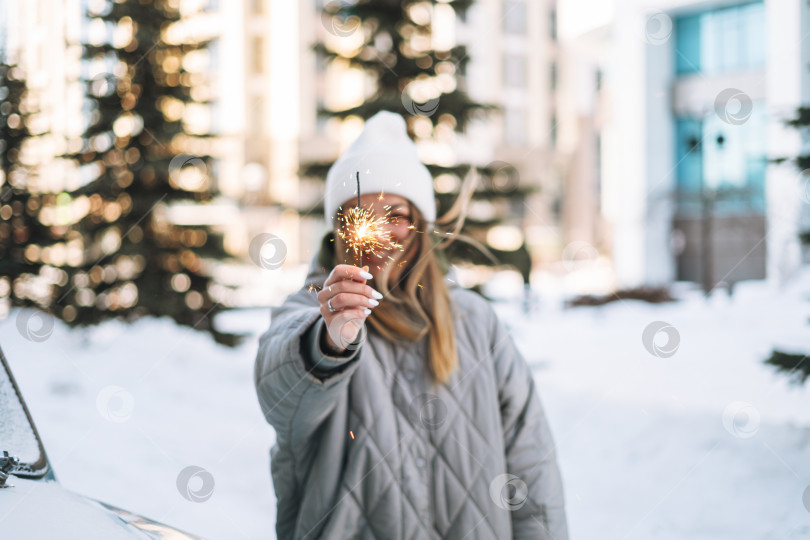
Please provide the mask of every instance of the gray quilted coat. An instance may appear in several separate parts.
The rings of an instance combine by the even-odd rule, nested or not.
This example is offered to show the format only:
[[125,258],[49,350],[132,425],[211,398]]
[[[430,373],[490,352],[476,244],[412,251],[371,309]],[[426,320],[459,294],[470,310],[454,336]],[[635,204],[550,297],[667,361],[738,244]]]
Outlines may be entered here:
[[561,480],[551,435],[530,370],[488,302],[477,294],[448,283],[454,307],[459,364],[448,385],[432,383],[426,363],[426,341],[397,345],[364,328],[348,357],[325,357],[318,346],[323,321],[311,283],[320,289],[328,274],[314,260],[305,287],[272,311],[270,328],[261,336],[254,379],[261,409],[278,436],[270,452],[272,478],[278,502],[276,531],[279,539],[510,539],[568,539]]

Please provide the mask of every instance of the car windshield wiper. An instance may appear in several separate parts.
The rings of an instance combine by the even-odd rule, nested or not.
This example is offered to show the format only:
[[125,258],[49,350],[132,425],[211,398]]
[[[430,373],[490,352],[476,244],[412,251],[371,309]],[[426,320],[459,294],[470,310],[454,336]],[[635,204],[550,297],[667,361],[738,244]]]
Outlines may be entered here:
[[10,473],[14,471],[19,466],[20,460],[15,456],[9,456],[8,451],[3,451],[3,454],[0,458],[0,488],[13,487],[14,485],[6,482]]

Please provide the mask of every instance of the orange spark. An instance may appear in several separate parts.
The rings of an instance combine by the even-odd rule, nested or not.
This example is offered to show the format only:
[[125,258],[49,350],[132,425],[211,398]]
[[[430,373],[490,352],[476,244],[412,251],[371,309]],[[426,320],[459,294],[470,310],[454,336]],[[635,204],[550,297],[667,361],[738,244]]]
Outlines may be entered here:
[[372,254],[378,257],[382,256],[380,252],[392,249],[400,249],[404,247],[396,241],[389,230],[385,226],[389,221],[389,212],[380,217],[375,215],[373,209],[366,209],[362,207],[356,206],[351,208],[345,213],[341,211],[338,218],[342,225],[337,232],[347,245],[347,254],[350,250],[362,260],[363,254]]

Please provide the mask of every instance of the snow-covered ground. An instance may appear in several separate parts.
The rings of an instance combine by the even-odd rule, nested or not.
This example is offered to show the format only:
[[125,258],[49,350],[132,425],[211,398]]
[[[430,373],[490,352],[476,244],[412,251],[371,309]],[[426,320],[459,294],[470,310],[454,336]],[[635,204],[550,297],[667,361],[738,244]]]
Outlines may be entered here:
[[[779,291],[759,282],[740,284],[731,300],[721,293],[708,300],[689,292],[680,302],[656,306],[627,301],[598,308],[562,309],[558,296],[540,295],[538,309],[529,317],[520,312],[517,301],[498,304],[498,309],[535,372],[545,409],[555,435],[565,484],[569,524],[572,539],[809,539],[810,533],[810,448],[810,387],[796,387],[761,362],[774,346],[810,352],[810,278]],[[212,539],[274,538],[275,506],[267,454],[275,436],[260,414],[251,379],[258,334],[269,323],[269,310],[255,309],[229,315],[229,327],[251,332],[252,337],[235,350],[215,345],[206,335],[178,327],[166,319],[147,319],[130,326],[113,322],[88,330],[69,331],[59,323],[45,342],[28,341],[17,331],[17,310],[0,323],[0,342],[25,396],[59,480],[69,489]],[[200,503],[178,486],[178,475],[190,465],[207,470],[214,482],[210,498]],[[666,343],[666,329],[644,342],[644,329],[660,320],[677,330],[677,342]],[[192,494],[207,486],[203,475],[193,476],[188,484]]]

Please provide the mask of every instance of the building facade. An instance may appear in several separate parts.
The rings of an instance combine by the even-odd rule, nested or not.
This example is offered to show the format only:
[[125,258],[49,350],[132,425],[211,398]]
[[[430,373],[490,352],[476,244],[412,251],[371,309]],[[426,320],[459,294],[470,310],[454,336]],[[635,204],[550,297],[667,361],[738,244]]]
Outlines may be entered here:
[[791,163],[773,163],[774,159],[797,156],[802,146],[800,134],[784,124],[800,104],[810,103],[809,48],[804,38],[810,30],[810,8],[803,0],[771,0],[751,2],[676,0],[631,0],[618,2],[610,30],[609,55],[605,62],[609,98],[606,123],[601,127],[602,209],[612,229],[612,254],[618,285],[656,284],[680,280],[700,282],[707,291],[724,282],[731,284],[742,279],[787,279],[801,266],[802,254],[798,236],[808,206],[801,196],[802,179]]
[[[367,76],[338,62],[326,63],[312,50],[316,42],[350,46],[361,36],[335,33],[322,13],[325,0],[247,0],[236,2],[213,0],[182,0],[179,4],[184,17],[176,32],[210,39],[208,50],[194,68],[205,73],[205,95],[211,98],[210,109],[189,111],[194,118],[183,118],[199,131],[214,134],[210,148],[217,159],[211,174],[222,197],[196,218],[186,211],[182,216],[184,224],[198,219],[224,229],[227,250],[247,257],[251,239],[267,231],[285,239],[288,265],[307,264],[326,225],[319,214],[308,217],[293,209],[317,208],[323,188],[302,178],[300,164],[333,161],[363,128],[361,119],[325,121],[316,114],[320,107],[338,110],[358,105],[375,89]],[[500,161],[515,168],[522,184],[537,187],[539,192],[507,209],[506,240],[524,239],[541,264],[559,251],[558,212],[562,196],[560,166],[554,159],[558,135],[556,6],[553,0],[477,0],[463,18],[441,2],[427,9],[434,31],[432,48],[449,48],[459,43],[467,45],[470,58],[462,84],[473,100],[499,107],[486,117],[472,122],[466,133],[420,143],[423,161],[448,165],[463,163],[483,166]],[[46,172],[59,154],[67,153],[71,141],[80,142],[83,120],[85,64],[81,60],[81,45],[91,39],[112,39],[108,32],[86,16],[91,0],[5,0],[2,5],[8,14],[2,32],[6,52],[19,60],[42,115],[47,139],[30,158],[42,178],[69,179],[63,162],[60,175]],[[473,208],[483,218],[491,209],[484,200]],[[69,189],[71,185],[53,186],[49,190]],[[437,183],[438,191],[454,187]],[[399,113],[409,115],[404,105]]]

